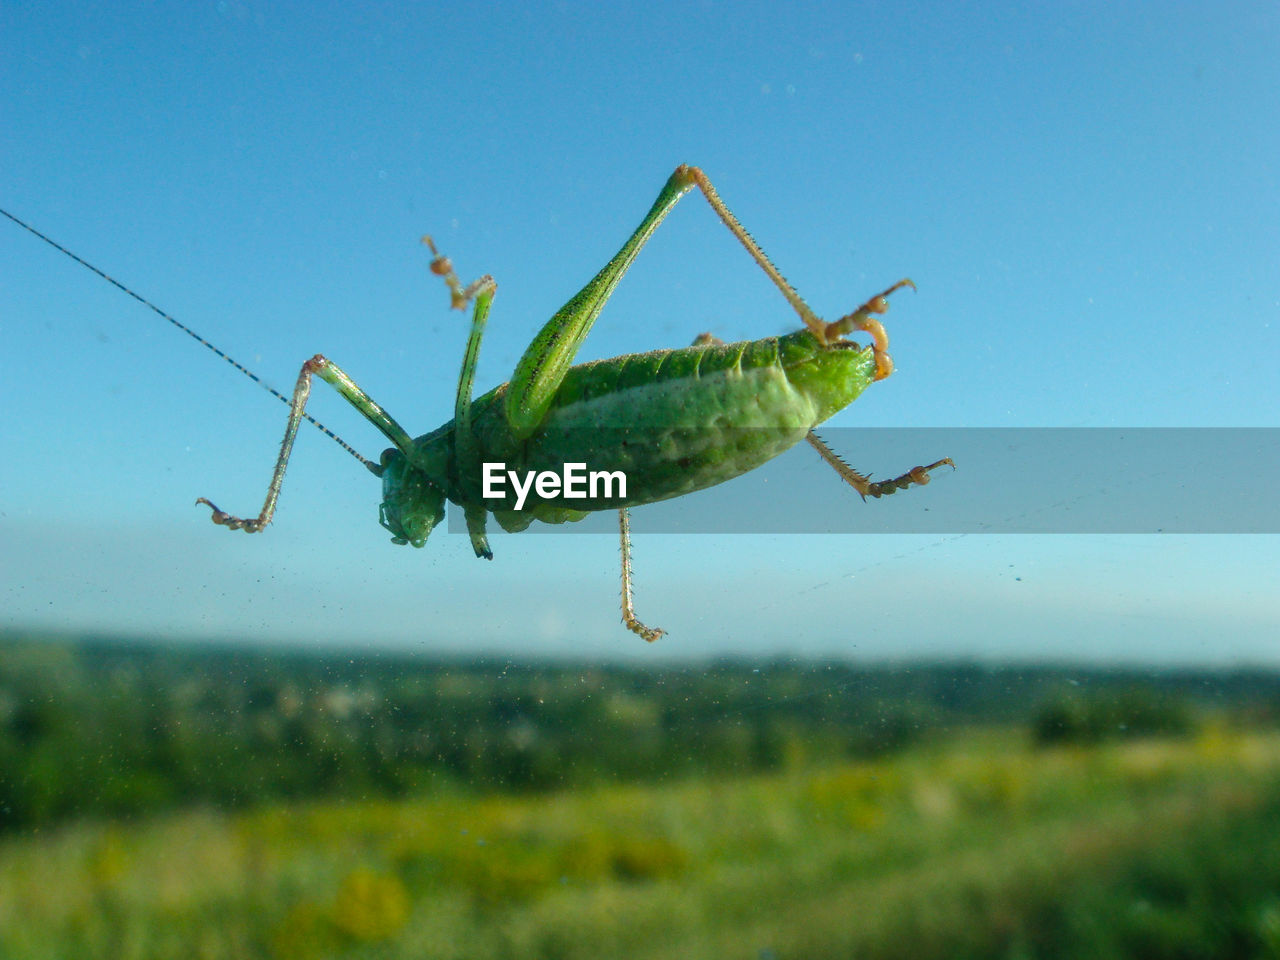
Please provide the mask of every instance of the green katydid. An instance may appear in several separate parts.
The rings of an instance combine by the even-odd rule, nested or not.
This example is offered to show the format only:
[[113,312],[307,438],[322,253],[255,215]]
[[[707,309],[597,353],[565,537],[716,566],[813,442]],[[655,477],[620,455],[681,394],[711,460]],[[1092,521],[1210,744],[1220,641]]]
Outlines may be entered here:
[[[451,422],[414,439],[339,368],[319,354],[304,363],[291,398],[289,419],[261,513],[251,519],[232,516],[202,497],[217,524],[252,533],[264,529],[272,519],[296,434],[305,412],[313,375],[330,384],[392,443],[376,464],[350,451],[384,482],[380,519],[395,543],[421,547],[444,516],[446,499],[461,507],[476,556],[492,560],[485,527],[489,512],[509,533],[526,529],[534,520],[557,524],[580,519],[593,510],[618,508],[621,552],[622,620],[629,630],[652,642],[665,632],[641,623],[633,608],[628,508],[704,489],[749,471],[805,439],[865,499],[928,483],[931,470],[953,462],[947,457],[889,480],[873,482],[847,465],[812,430],[856,399],[869,384],[892,373],[887,334],[876,316],[887,311],[889,294],[913,283],[905,278],[832,323],[821,321],[788,283],[724,204],[701,169],[681,164],[670,177],[641,224],[606,266],[547,322],[521,357],[510,381],[473,400],[472,395],[478,352],[497,284],[489,275],[465,286],[428,236],[432,269],[449,287],[453,308],[474,307]],[[803,329],[786,336],[726,344],[704,333],[690,347],[627,355],[575,366],[573,360],[603,307],[640,250],[681,197],[696,186],[803,321]],[[626,491],[612,497],[570,496],[556,488],[532,490],[528,481],[521,495],[497,494],[482,481],[487,467],[499,463],[529,476],[587,464],[625,475]],[[112,281],[247,374],[258,379],[166,313]],[[866,348],[843,338],[854,331],[870,335]],[[54,244],[103,277],[111,278]]]

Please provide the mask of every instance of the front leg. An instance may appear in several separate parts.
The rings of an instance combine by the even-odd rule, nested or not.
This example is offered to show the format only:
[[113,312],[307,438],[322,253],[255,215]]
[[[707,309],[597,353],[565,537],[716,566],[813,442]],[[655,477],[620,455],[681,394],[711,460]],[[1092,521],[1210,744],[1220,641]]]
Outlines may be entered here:
[[[275,511],[281,487],[298,428],[305,415],[305,408],[310,392],[312,376],[318,376],[333,387],[407,456],[412,453],[412,440],[400,425],[363,391],[339,368],[320,354],[303,363],[290,403],[290,411],[285,433],[272,475],[263,508],[257,517],[241,518],[222,511],[207,498],[201,497],[195,502],[211,507],[213,523],[250,533],[259,532],[269,524]],[[366,466],[376,475],[381,476],[381,466],[365,459]]]
[[[433,255],[430,271],[443,279],[450,291],[452,309],[464,309],[473,299],[475,304],[455,397],[455,416],[450,463],[450,480],[458,490],[467,491],[471,489],[470,478],[478,475],[480,468],[479,453],[471,427],[471,407],[476,366],[489,311],[496,291],[496,281],[488,274],[465,286],[461,283],[449,258],[440,253],[430,236],[423,236],[423,240]],[[477,555],[492,559],[484,534],[484,510],[479,515],[477,534],[472,515],[468,513],[468,526]]]

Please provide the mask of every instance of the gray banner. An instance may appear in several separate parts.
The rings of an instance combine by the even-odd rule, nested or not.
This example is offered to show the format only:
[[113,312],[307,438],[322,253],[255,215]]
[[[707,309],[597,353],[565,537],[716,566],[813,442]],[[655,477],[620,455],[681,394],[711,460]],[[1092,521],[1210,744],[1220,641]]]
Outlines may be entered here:
[[[1280,428],[839,428],[817,431],[828,446],[854,469],[876,481],[896,477],[916,466],[950,456],[957,468],[938,467],[929,483],[866,502],[804,442],[748,474],[708,489],[632,509],[632,534],[651,533],[1181,533],[1280,533]],[[617,532],[616,515],[607,509],[578,522],[553,525],[534,523],[529,532]],[[466,533],[461,510],[450,505],[450,532]]]

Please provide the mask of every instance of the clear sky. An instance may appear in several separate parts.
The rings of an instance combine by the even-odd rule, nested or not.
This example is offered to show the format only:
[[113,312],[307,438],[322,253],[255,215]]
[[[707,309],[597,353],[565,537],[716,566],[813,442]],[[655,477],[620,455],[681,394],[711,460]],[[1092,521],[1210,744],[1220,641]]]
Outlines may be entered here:
[[[448,420],[466,330],[416,240],[430,231],[466,278],[490,271],[500,284],[478,373],[481,390],[506,379],[538,326],[616,251],[679,161],[702,165],[730,206],[817,311],[832,318],[906,274],[921,288],[897,295],[887,318],[898,370],[833,421],[839,427],[1276,427],[1280,354],[1280,12],[1274,4],[655,4],[259,4],[2,4],[0,203],[162,306],[284,390],[314,352],[332,357],[415,434]],[[7,401],[0,429],[0,625],[57,630],[631,658],[719,653],[1280,663],[1277,536],[645,534],[645,509],[633,512],[638,612],[670,633],[655,651],[617,625],[617,540],[605,535],[493,535],[494,562],[474,560],[465,535],[438,533],[423,551],[393,546],[377,523],[378,482],[315,430],[303,430],[273,528],[253,538],[216,529],[192,502],[201,494],[240,514],[258,510],[283,425],[284,407],[130,300],[8,222],[0,222],[0,365]],[[646,249],[586,342],[582,360],[686,343],[703,330],[743,340],[794,328],[788,307],[696,195],[685,199]],[[801,451],[780,500],[829,498],[830,510],[871,511]],[[386,444],[323,387],[312,410],[371,458]],[[906,497],[959,496],[983,474],[961,469]],[[879,476],[952,451],[927,449],[902,464],[849,460]]]

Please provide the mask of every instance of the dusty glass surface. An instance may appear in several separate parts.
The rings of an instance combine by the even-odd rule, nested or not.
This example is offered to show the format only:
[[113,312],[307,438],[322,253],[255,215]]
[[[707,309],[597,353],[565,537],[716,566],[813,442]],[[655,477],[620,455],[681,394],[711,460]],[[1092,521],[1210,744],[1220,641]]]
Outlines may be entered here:
[[[415,436],[449,420],[467,331],[417,239],[429,231],[466,280],[491,272],[499,284],[476,377],[480,393],[507,379],[538,328],[618,250],[678,163],[695,163],[814,311],[832,320],[907,275],[884,319],[897,369],[831,420],[825,437],[849,464],[880,479],[951,454],[958,468],[884,502],[863,503],[804,443],[769,466],[760,501],[720,487],[690,498],[691,519],[632,511],[637,613],[668,633],[650,646],[619,626],[617,535],[492,534],[491,564],[448,524],[421,550],[392,545],[378,521],[379,482],[331,442],[304,425],[271,528],[252,537],[212,527],[197,496],[244,515],[259,509],[285,420],[281,405],[120,292],[8,222],[0,222],[0,359],[8,400],[0,431],[0,952],[7,956],[444,956],[1171,955],[1188,943],[1207,955],[1267,956],[1280,942],[1276,880],[1277,549],[1273,489],[1279,306],[1275,8],[1016,7],[707,5],[612,11],[568,5],[294,10],[240,3],[129,11],[57,3],[6,11],[0,204],[156,303],[286,393],[312,354],[331,357]],[[606,307],[578,359],[686,345],[705,330],[730,342],[791,332],[798,318],[701,199],[692,194],[664,222]],[[322,384],[311,411],[373,460],[387,443]],[[862,516],[895,518],[882,533],[863,533]],[[1106,522],[1080,519],[1108,496]]]

